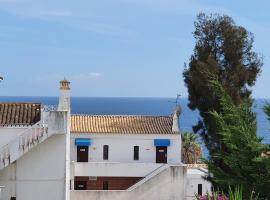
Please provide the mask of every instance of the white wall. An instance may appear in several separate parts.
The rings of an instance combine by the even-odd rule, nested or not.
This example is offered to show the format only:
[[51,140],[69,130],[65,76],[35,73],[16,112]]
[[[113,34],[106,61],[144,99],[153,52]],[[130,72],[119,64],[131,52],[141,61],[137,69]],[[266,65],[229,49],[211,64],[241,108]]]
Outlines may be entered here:
[[65,192],[65,134],[61,135],[54,135],[39,145],[20,159],[17,162],[17,192],[18,200],[34,200],[38,198],[40,200],[63,200]]
[[9,143],[9,142],[13,140],[20,135],[29,128],[26,126],[22,126],[20,127],[0,127],[0,148],[5,145]]
[[1,186],[5,186],[5,188],[3,188],[1,193],[2,199],[0,200],[9,200],[11,196],[14,196],[16,192],[15,190],[14,183],[15,185],[14,179],[15,181],[15,164],[12,164],[0,171],[0,184]]
[[196,194],[198,194],[198,184],[202,184],[202,194],[206,196],[207,192],[211,192],[211,183],[205,180],[203,177],[206,176],[206,169],[201,169],[203,170],[197,169],[188,169],[187,172],[187,179],[186,192],[187,200],[193,200]]
[[[125,162],[134,163],[138,162],[147,163],[156,163],[156,148],[154,145],[154,139],[171,139],[171,144],[167,150],[167,159],[168,163],[175,164],[181,163],[181,136],[177,134],[166,135],[164,134],[157,135],[153,134],[90,134],[77,134],[71,133],[71,161],[77,161],[76,155],[77,153],[77,148],[75,145],[75,138],[89,138],[93,141],[90,147],[89,145],[89,162],[104,162],[103,157],[103,145],[109,145],[109,160],[105,162]],[[139,146],[139,160],[133,160],[133,150],[134,146]]]
[[151,163],[92,163],[94,162],[87,163],[79,162],[75,162],[71,164],[71,166],[73,174],[71,175],[80,176],[100,176],[121,177],[144,177],[153,171],[160,167],[164,165],[165,164]]
[[3,191],[3,199],[8,200],[12,196],[16,196],[18,200],[37,200],[35,199],[44,200],[64,200],[65,192],[65,134],[58,135],[54,135],[49,138],[35,147],[20,158],[14,163],[10,165],[0,172],[0,185],[7,186]]
[[153,177],[144,183],[133,190],[119,191],[71,191],[71,200],[184,200],[185,194],[185,173],[186,175],[185,167],[181,166],[171,166],[157,175]]

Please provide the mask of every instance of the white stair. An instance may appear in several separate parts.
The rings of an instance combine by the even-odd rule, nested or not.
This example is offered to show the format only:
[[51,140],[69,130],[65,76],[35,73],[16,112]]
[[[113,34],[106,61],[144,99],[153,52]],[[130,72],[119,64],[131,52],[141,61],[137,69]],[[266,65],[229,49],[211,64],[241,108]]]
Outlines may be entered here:
[[133,185],[126,190],[131,191],[142,185],[149,180],[158,174],[162,172],[170,167],[170,165],[166,164],[165,164],[161,166],[156,169],[147,175],[142,179],[138,182]]
[[5,145],[0,148],[0,170],[6,167],[18,159],[39,144],[44,141],[51,136],[57,134],[66,134],[67,118],[67,112],[63,111],[51,111],[46,114],[46,118],[40,121],[21,133],[20,135]]

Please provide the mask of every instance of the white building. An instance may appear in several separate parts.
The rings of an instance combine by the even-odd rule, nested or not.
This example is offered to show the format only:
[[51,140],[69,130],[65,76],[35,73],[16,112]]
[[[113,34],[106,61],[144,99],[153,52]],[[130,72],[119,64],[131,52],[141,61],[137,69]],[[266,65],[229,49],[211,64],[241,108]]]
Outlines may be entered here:
[[202,178],[206,176],[208,172],[207,167],[207,165],[203,164],[188,164],[187,167],[187,171],[186,190],[186,199],[189,200],[194,200],[195,193],[197,195],[204,195],[208,193],[206,192],[211,192],[211,184],[207,181]]
[[188,199],[193,198],[191,193],[203,193],[210,188],[209,184],[202,179],[202,174],[191,175],[193,172],[181,163],[181,137],[178,121],[181,109],[177,108],[173,116],[150,116],[70,115],[70,90],[68,81],[63,79],[60,83],[60,94],[58,108],[54,110],[35,103],[0,103],[0,180],[1,198],[5,200],[13,199],[26,200],[38,199],[63,200],[107,200],[111,199],[118,200],[134,199],[138,200],[151,199],[159,200]]

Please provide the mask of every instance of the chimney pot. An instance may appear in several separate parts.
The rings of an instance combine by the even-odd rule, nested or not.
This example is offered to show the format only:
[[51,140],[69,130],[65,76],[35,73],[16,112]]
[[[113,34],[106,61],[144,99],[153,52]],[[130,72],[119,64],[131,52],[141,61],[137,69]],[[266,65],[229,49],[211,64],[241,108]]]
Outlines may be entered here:
[[60,81],[60,89],[63,90],[70,90],[70,86],[69,88],[70,83],[65,77],[64,80]]
[[58,110],[63,111],[70,111],[70,83],[65,77],[64,80],[60,81],[60,94],[59,99]]
[[173,122],[172,131],[175,132],[180,132],[179,121],[179,117],[182,111],[181,107],[180,106],[176,106],[175,111],[173,117]]

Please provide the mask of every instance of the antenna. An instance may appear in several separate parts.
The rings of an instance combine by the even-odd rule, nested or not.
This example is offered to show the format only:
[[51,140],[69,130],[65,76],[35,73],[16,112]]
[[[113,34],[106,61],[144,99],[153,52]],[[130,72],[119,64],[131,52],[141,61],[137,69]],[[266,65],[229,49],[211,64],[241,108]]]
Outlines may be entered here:
[[175,107],[179,106],[178,105],[179,100],[181,96],[182,95],[178,94],[177,93],[175,101],[167,101],[173,103],[175,104]]

